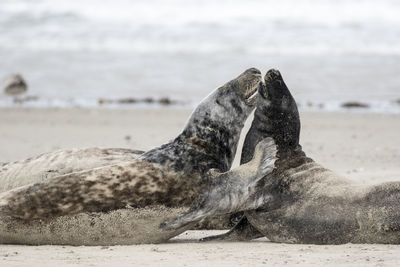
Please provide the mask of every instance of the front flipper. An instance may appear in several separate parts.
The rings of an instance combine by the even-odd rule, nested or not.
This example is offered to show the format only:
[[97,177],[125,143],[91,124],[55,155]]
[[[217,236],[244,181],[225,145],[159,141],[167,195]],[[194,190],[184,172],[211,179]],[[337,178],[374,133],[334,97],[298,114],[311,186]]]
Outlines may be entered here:
[[251,161],[236,168],[231,171],[217,175],[211,181],[210,189],[203,193],[201,197],[198,205],[193,205],[188,212],[181,215],[171,221],[162,223],[159,228],[166,230],[178,229],[192,222],[200,220],[207,217],[225,214],[245,210],[255,209],[269,201],[271,196],[262,192],[257,192],[256,188],[257,182],[273,171],[276,158],[276,146],[272,138],[267,138],[258,143],[252,160]]
[[250,224],[245,216],[232,228],[232,229],[227,232],[223,234],[212,236],[207,237],[200,239],[201,242],[216,241],[247,241],[265,236]]

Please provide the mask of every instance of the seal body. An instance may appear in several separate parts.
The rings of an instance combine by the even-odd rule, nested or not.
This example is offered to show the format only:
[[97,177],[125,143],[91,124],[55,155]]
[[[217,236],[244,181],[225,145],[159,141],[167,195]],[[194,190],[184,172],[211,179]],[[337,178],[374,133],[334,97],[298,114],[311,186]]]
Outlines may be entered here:
[[278,159],[275,164],[275,169],[260,180],[256,190],[271,195],[263,204],[256,209],[244,211],[245,218],[236,227],[226,234],[206,239],[209,240],[248,240],[256,237],[265,236],[273,242],[322,244],[371,243],[400,244],[400,238],[399,229],[400,183],[394,182],[368,186],[357,183],[340,176],[316,163],[305,155],[299,144],[300,121],[295,103],[288,90],[279,72],[272,70],[266,74],[265,83],[259,90],[260,97],[257,106],[256,115],[251,128],[246,138],[247,146],[243,153],[251,153],[253,145],[260,138],[267,136],[274,137],[278,147]]
[[[166,219],[176,216],[180,213],[185,212],[186,208],[165,207],[164,205],[154,205],[143,208],[128,208],[118,209],[107,212],[83,212],[73,215],[67,215],[41,220],[22,221],[8,216],[0,216],[0,243],[5,244],[48,245],[71,245],[76,246],[89,245],[93,246],[106,245],[127,245],[147,243],[157,243],[164,242],[176,235],[176,231],[162,231],[158,230],[159,224]],[[190,225],[182,230],[183,231],[191,227]]]
[[[191,116],[182,133],[172,141],[157,148],[142,154],[137,160],[127,163],[120,163],[55,177],[48,181],[14,189],[2,194],[0,211],[3,216],[10,216],[15,224],[16,219],[22,219],[21,224],[32,224],[34,219],[41,219],[47,221],[46,228],[60,216],[71,218],[74,214],[89,213],[99,213],[103,216],[108,216],[110,211],[117,211],[127,208],[133,209],[135,214],[142,214],[138,211],[161,206],[167,208],[162,212],[155,213],[159,220],[166,220],[183,209],[188,208],[207,184],[202,178],[207,171],[212,168],[222,171],[226,171],[230,168],[236,149],[241,130],[245,120],[255,106],[254,94],[261,79],[261,73],[255,69],[249,69],[238,77],[216,90],[200,103]],[[167,235],[156,226],[148,228],[151,223],[151,216],[145,214],[139,219],[149,223],[139,223],[143,227],[135,229],[135,237],[129,240],[129,244],[140,243],[152,243],[165,241],[173,236],[182,233],[186,228],[175,231],[170,231]],[[103,231],[109,231],[110,236],[115,232],[115,228],[108,228]],[[111,222],[112,218],[107,218]]]
[[400,183],[396,182],[367,186],[357,183],[340,176],[305,157],[303,162],[296,167],[286,169],[270,178],[264,185],[263,189],[272,194],[271,200],[258,210],[245,211],[246,216],[249,222],[269,239],[274,242],[297,243],[324,244],[369,243],[400,244],[400,212],[399,208],[400,202]]
[[145,152],[137,150],[117,148],[86,148],[82,149],[78,149],[60,150],[42,154],[38,156],[15,162],[5,163],[0,166],[0,193],[14,188],[34,183],[44,182],[56,177],[70,173],[83,171],[124,162],[132,162]]
[[[325,244],[362,243],[387,243],[396,244],[400,243],[399,229],[400,183],[396,182],[367,186],[352,181],[340,176],[316,163],[305,155],[299,144],[300,120],[294,100],[291,96],[279,72],[272,70],[267,73],[264,86],[259,91],[260,96],[253,124],[257,130],[248,132],[248,140],[257,140],[257,135],[274,137],[278,147],[278,158],[275,170],[259,182],[258,190],[266,192],[272,195],[262,206],[255,210],[250,210],[245,212],[248,222],[273,242]],[[248,142],[250,150],[253,142]]]

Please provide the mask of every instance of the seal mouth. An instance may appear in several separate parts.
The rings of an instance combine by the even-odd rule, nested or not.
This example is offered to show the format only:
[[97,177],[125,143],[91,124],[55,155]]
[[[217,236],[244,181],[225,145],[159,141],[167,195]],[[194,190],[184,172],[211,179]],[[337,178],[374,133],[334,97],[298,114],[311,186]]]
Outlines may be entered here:
[[244,101],[246,105],[251,106],[251,107],[256,105],[258,96],[257,89],[257,87],[254,87],[254,89],[255,89],[253,93],[245,98],[245,101]]
[[248,84],[245,89],[243,93],[243,96],[245,104],[249,106],[255,106],[257,101],[258,95],[257,91],[260,83],[262,82],[262,76],[261,72],[257,69],[256,68],[252,68],[245,71],[245,74],[250,74],[251,76],[248,80]]
[[232,88],[235,93],[236,97],[247,106],[254,107],[256,103],[257,95],[257,91],[258,85],[262,80],[262,75],[259,69],[253,68],[249,68],[241,74],[235,79],[231,81],[232,83]]

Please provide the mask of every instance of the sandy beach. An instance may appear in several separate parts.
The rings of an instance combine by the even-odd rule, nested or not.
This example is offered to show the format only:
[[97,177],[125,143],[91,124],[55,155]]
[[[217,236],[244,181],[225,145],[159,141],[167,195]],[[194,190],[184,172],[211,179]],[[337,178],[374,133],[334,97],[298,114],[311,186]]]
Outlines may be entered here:
[[[70,266],[74,265],[97,266],[124,266],[128,265],[143,266],[207,266],[246,266],[273,265],[335,266],[339,265],[352,266],[398,266],[400,262],[400,247],[392,245],[359,245],[349,244],[337,246],[294,245],[272,243],[264,238],[249,242],[225,243],[196,243],[197,238],[221,232],[211,231],[189,231],[172,240],[168,244],[103,247],[37,246],[0,245],[0,266]],[[0,108],[0,163],[22,159],[52,150],[80,147],[116,147],[146,150],[170,140],[180,132],[192,110],[183,108],[103,109],[28,109]],[[372,183],[396,180],[400,180],[400,116],[368,113],[334,113],[323,112],[319,113],[301,113],[302,124],[301,143],[307,154],[318,162],[341,174],[364,183]],[[246,126],[252,121],[250,117]]]

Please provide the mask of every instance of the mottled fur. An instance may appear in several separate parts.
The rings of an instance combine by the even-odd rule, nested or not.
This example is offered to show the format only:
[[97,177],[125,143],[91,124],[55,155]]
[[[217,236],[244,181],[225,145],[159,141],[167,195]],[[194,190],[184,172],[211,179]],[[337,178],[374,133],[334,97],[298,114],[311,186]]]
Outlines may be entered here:
[[78,149],[60,150],[42,154],[38,156],[19,161],[7,163],[0,165],[0,193],[14,188],[33,183],[43,182],[61,175],[82,171],[123,162],[132,162],[141,155],[144,151],[116,148],[86,148],[82,149]]

